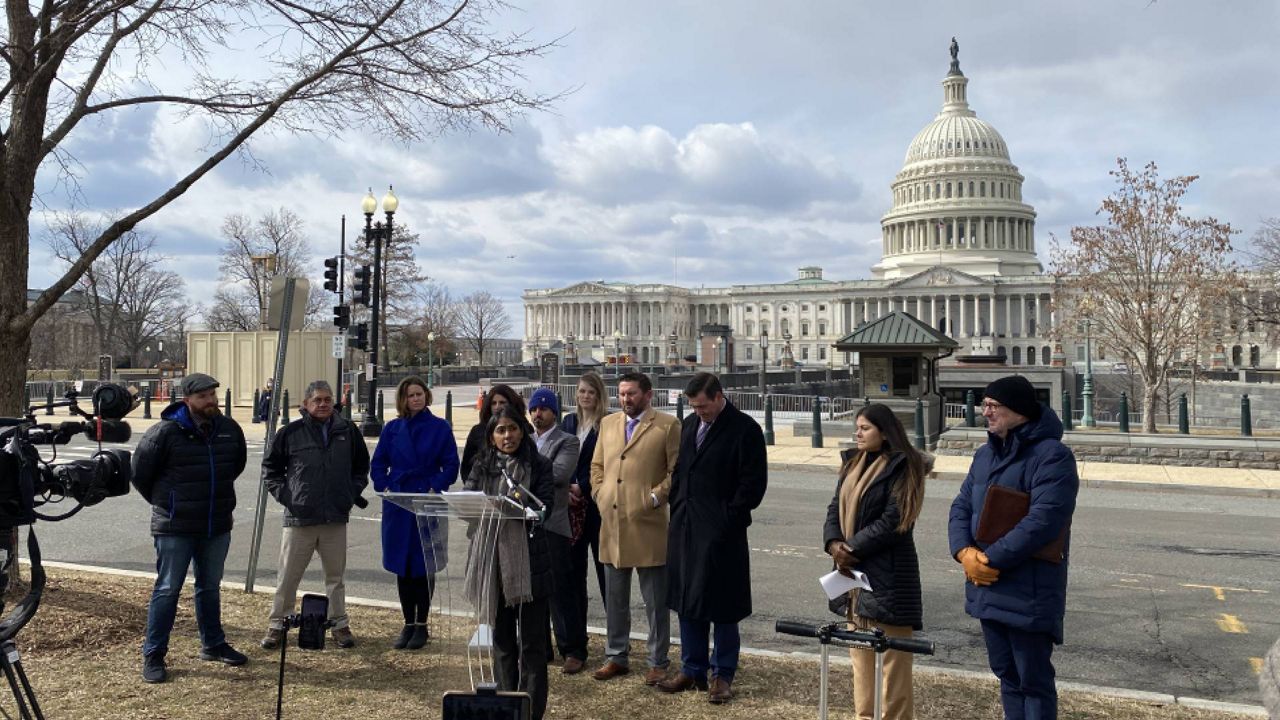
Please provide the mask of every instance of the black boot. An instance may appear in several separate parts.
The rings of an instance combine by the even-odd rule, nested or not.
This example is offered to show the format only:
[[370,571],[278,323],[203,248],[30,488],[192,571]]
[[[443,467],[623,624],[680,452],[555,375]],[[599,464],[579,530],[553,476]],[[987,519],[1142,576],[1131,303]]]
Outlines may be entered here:
[[414,650],[422,648],[426,643],[428,638],[427,625],[424,623],[413,625],[413,633],[406,646],[406,649]]
[[410,624],[406,624],[396,639],[393,644],[393,648],[399,650],[405,649],[412,638],[414,634],[414,625]]

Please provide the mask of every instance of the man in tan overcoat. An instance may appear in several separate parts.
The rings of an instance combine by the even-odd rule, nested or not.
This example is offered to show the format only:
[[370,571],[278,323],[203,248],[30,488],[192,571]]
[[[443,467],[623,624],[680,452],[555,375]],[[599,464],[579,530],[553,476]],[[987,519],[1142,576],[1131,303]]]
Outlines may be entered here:
[[669,664],[670,618],[666,603],[667,587],[666,560],[669,511],[667,506],[671,480],[680,447],[680,424],[674,416],[658,412],[650,406],[653,392],[649,377],[641,373],[626,373],[620,377],[618,394],[622,411],[602,418],[591,467],[592,495],[601,513],[600,556],[605,568],[607,630],[606,663],[593,674],[596,680],[608,680],[629,672],[631,569],[638,575],[649,627],[648,642],[649,666],[644,682],[653,686],[665,678]]

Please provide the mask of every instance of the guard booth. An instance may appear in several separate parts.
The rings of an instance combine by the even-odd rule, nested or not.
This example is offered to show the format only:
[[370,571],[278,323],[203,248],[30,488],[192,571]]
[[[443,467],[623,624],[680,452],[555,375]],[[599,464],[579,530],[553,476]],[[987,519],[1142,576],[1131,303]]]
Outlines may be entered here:
[[935,447],[939,435],[945,428],[944,406],[937,380],[939,360],[952,354],[960,346],[957,342],[903,311],[895,311],[864,324],[834,344],[836,352],[856,352],[863,382],[863,395],[872,402],[880,402],[890,407],[901,420],[910,438],[914,438],[916,403],[919,399],[923,404],[925,436],[928,447]]

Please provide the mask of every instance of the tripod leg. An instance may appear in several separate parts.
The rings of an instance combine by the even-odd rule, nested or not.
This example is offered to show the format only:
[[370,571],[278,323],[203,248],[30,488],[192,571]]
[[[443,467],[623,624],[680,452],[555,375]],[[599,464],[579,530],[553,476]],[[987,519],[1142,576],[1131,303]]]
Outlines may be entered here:
[[36,696],[23,667],[20,660],[13,663],[14,668],[23,688],[25,694],[31,706],[35,720],[45,720],[38,703]]
[[829,644],[825,642],[821,643],[820,662],[820,685],[819,708],[819,720],[827,720],[828,714],[828,689],[829,657]]
[[8,658],[8,653],[0,649],[0,669],[2,669],[10,687],[12,695],[19,709],[20,717],[26,720],[31,720],[33,716],[28,708],[27,704],[16,677],[13,667]]
[[284,632],[281,639],[279,669],[278,678],[278,688],[276,714],[276,720],[280,720],[282,716],[282,703],[284,683],[284,677],[286,653],[288,642],[288,625],[286,624],[284,628]]
[[881,649],[876,652],[875,657],[874,716],[875,720],[879,720],[882,718],[883,706],[883,692],[884,654],[885,650]]

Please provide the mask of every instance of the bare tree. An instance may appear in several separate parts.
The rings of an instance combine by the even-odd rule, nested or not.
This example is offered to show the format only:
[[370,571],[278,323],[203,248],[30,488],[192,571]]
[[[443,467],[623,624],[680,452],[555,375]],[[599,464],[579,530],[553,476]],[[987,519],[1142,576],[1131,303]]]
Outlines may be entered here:
[[1263,327],[1269,341],[1273,343],[1280,340],[1280,217],[1271,217],[1263,220],[1260,228],[1256,231],[1248,248],[1245,253],[1249,260],[1249,276],[1250,292],[1241,293],[1238,297],[1239,306],[1249,325]]
[[479,291],[460,299],[455,308],[458,337],[475,351],[480,364],[484,364],[486,347],[490,341],[510,331],[510,321],[502,304],[499,300],[486,291]]
[[[435,364],[443,364],[446,358],[455,356],[457,352],[458,332],[456,317],[456,306],[447,288],[439,283],[429,281],[414,287],[415,305],[409,321],[391,344],[391,349],[400,361],[406,364],[417,363],[430,355]],[[434,332],[434,342],[428,339]],[[428,354],[428,345],[432,350]]]
[[[488,27],[492,16],[504,6],[503,0],[373,0],[367,3],[334,2],[284,3],[226,0],[82,0],[34,3],[24,0],[5,0],[5,37],[0,48],[0,101],[9,109],[0,125],[0,271],[6,282],[0,285],[0,413],[19,409],[33,324],[69,289],[110,244],[185,193],[234,152],[248,153],[247,141],[268,125],[291,132],[334,132],[339,128],[361,127],[404,141],[477,124],[504,131],[514,116],[554,100],[520,91],[522,63],[549,49],[520,35],[495,33]],[[31,216],[39,172],[62,169],[62,178],[74,187],[76,162],[65,147],[78,136],[93,132],[97,122],[146,107],[175,119],[196,118],[209,133],[208,153],[177,172],[170,186],[153,196],[142,196],[97,235],[82,256],[29,306],[26,301]],[[161,56],[182,60],[183,72],[154,71]]]
[[[205,320],[211,329],[226,331],[236,330],[245,331],[258,330],[266,313],[272,279],[279,276],[303,276],[310,259],[310,247],[304,235],[302,219],[283,207],[254,221],[243,215],[235,214],[225,217],[221,231],[225,240],[220,267],[221,283]],[[314,323],[324,310],[327,292],[315,283],[308,296],[306,313],[309,323]],[[272,258],[270,266],[254,259],[266,255]]]
[[[196,308],[185,298],[185,282],[175,273],[160,269],[167,257],[155,251],[155,237],[130,230],[114,243],[90,265],[76,283],[76,288],[82,292],[83,310],[92,320],[97,336],[97,352],[127,357],[135,363],[143,346],[167,334],[179,323],[191,318]],[[49,243],[56,257],[69,266],[78,261],[102,230],[102,225],[80,213],[62,213],[54,216]]]
[[1055,237],[1051,264],[1076,308],[1076,316],[1090,319],[1094,335],[1104,347],[1123,358],[1142,381],[1143,432],[1155,432],[1157,397],[1175,363],[1197,352],[1202,338],[1210,334],[1215,320],[1211,309],[1221,307],[1240,284],[1230,257],[1232,228],[1212,218],[1191,218],[1182,213],[1181,201],[1196,176],[1181,176],[1161,181],[1154,162],[1134,173],[1122,157],[1112,175],[1120,187],[1102,203],[1099,213],[1107,216],[1107,225],[1072,228],[1070,242],[1062,245]]

